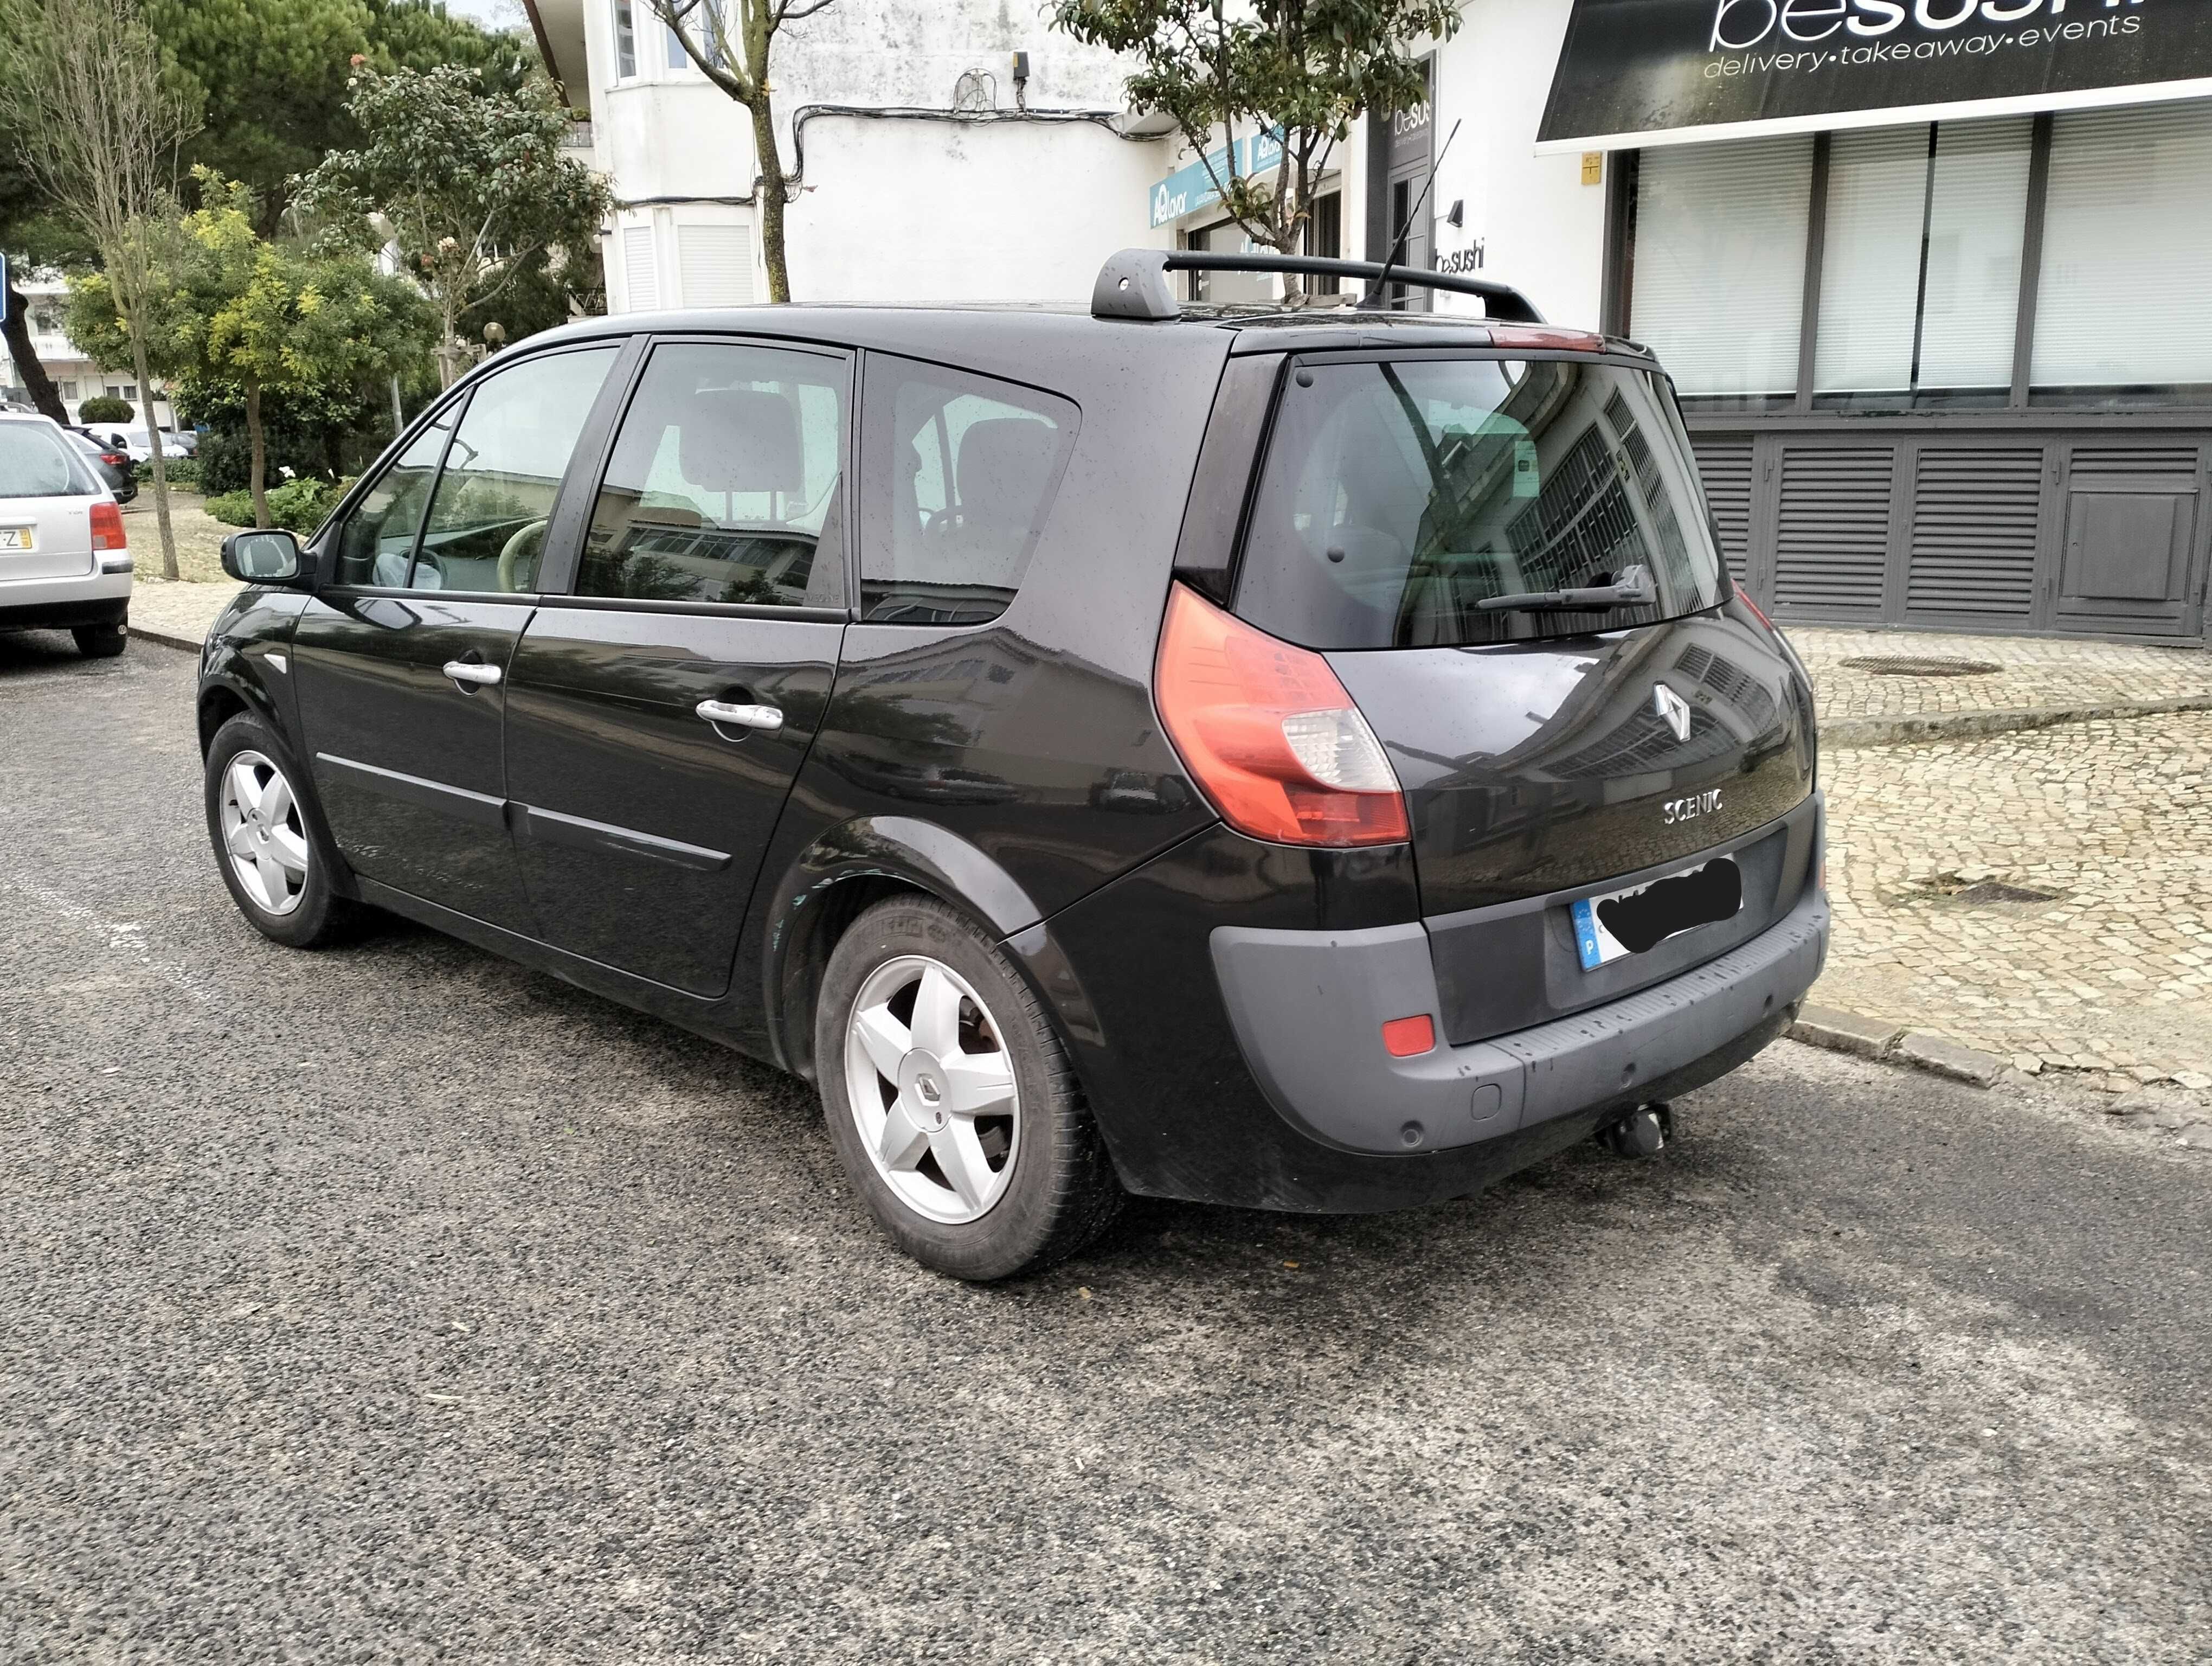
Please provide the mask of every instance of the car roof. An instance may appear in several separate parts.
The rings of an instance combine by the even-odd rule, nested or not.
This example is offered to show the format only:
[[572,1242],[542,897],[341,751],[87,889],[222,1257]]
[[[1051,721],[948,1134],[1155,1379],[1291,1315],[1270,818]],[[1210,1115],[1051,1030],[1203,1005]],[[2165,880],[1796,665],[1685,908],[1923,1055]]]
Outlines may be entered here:
[[1291,308],[1274,304],[1186,305],[1173,319],[1142,320],[1097,318],[1084,304],[963,301],[912,305],[775,305],[613,314],[577,321],[518,342],[532,348],[640,333],[740,333],[873,350],[963,364],[977,356],[1036,362],[1042,381],[1045,364],[1114,358],[1142,338],[1152,354],[1186,348],[1194,360],[1218,364],[1224,350],[1240,353],[1389,346],[1418,347],[1487,347],[1493,331],[1511,330],[1521,345],[1529,345],[1528,331],[1543,331],[1559,350],[1625,352],[1648,359],[1648,350],[1624,339],[1545,325],[1505,325],[1474,315],[1359,310],[1347,305]]

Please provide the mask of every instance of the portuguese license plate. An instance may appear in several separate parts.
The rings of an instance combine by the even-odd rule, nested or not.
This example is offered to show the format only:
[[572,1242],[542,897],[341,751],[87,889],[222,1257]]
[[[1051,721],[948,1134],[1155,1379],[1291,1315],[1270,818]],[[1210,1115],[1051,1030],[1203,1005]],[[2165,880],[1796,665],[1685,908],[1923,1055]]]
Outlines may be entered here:
[[1585,972],[1644,952],[1680,933],[1733,917],[1741,907],[1741,875],[1735,861],[1720,856],[1692,868],[1635,887],[1576,901],[1571,909],[1582,967]]
[[28,526],[0,526],[0,551],[17,552],[35,550],[35,528]]

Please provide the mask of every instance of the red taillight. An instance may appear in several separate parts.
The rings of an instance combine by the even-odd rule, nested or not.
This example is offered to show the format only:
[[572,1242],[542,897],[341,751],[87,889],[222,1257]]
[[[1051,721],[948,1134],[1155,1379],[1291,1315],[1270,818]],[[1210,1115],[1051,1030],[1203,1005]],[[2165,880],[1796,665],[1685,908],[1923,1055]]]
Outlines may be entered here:
[[110,500],[91,505],[90,523],[93,549],[96,551],[125,550],[126,543],[124,524],[118,506]]
[[122,467],[129,462],[127,453],[112,452],[100,453],[101,460],[109,466]]
[[1778,635],[1771,621],[1753,599],[1746,590],[1739,585],[1735,588],[1735,594],[1770,632]]
[[1199,786],[1231,826],[1261,839],[1298,845],[1344,847],[1403,842],[1410,835],[1402,792],[1382,746],[1322,655],[1268,636],[1178,584],[1172,586],[1156,670],[1156,696],[1167,733]]
[[1387,1052],[1396,1057],[1417,1056],[1431,1051],[1435,1044],[1434,1024],[1431,1015],[1425,1013],[1387,1021],[1381,1025],[1382,1038]]

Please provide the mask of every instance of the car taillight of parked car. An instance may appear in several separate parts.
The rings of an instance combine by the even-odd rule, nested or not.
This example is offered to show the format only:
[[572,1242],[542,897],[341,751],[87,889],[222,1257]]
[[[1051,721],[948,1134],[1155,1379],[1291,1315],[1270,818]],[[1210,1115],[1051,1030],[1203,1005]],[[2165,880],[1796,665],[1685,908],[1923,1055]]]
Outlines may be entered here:
[[90,525],[93,548],[95,551],[124,550],[127,546],[123,519],[118,506],[112,502],[100,502],[91,506]]
[[1172,587],[1156,666],[1155,694],[1166,733],[1197,785],[1231,826],[1256,838],[1297,846],[1350,847],[1405,842],[1411,835],[1402,790],[1380,743],[1322,655],[1267,635],[1179,583]]
[[120,452],[103,452],[100,455],[101,462],[113,467],[120,468],[129,465],[130,460],[127,453]]

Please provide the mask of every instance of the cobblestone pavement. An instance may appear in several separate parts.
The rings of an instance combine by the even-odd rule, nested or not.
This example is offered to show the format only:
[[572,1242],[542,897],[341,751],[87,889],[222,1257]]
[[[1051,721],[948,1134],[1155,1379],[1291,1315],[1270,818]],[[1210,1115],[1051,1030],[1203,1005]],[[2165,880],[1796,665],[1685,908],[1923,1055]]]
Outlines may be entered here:
[[[1821,721],[2042,708],[2128,701],[2158,701],[2212,693],[2212,654],[2197,647],[2174,648],[2068,640],[1790,628],[1786,633],[1814,675]],[[1881,674],[1844,664],[1852,659],[1901,657],[1972,660],[1998,666],[1996,672],[1962,676],[1921,677]]]
[[[2188,714],[2094,721],[1960,741],[1829,751],[1822,763],[1831,813],[1829,882],[1838,918],[1830,964],[1814,1000],[1939,1033],[2012,1059],[2021,1068],[2090,1071],[2093,1084],[2118,1090],[2161,1080],[2212,1090],[2212,714]],[[2008,897],[1991,885],[2046,897]]]

